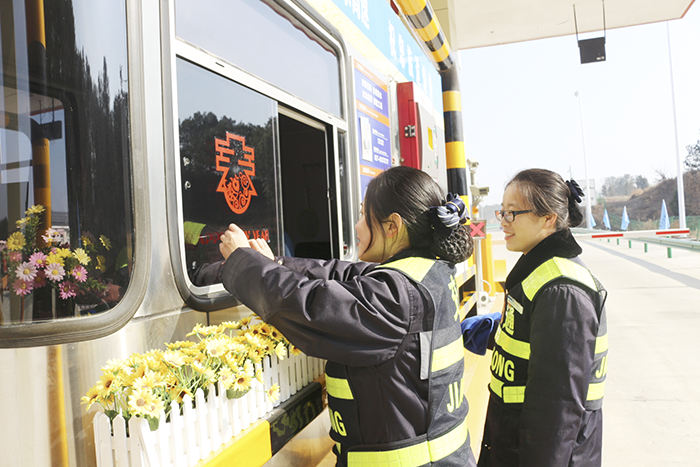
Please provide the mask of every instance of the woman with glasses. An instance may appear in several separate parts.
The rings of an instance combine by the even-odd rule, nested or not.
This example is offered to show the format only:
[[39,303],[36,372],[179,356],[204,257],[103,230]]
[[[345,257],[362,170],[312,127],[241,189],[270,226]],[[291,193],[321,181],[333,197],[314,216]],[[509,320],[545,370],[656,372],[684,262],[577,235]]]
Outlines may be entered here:
[[580,260],[582,250],[569,229],[580,224],[584,218],[578,206],[584,193],[575,181],[565,181],[556,173],[541,168],[521,171],[507,184],[501,209],[496,215],[504,232],[507,250],[523,253],[507,277],[503,317],[496,331],[491,366],[490,396],[480,457],[478,465],[494,467],[572,467],[601,465],[603,388],[607,367],[607,335],[604,305],[606,292]]

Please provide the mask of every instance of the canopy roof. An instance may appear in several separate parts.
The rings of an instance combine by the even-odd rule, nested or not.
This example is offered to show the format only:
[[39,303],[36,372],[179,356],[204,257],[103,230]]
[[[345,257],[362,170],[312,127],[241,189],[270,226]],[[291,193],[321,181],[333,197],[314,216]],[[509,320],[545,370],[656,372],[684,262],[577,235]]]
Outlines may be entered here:
[[[574,19],[574,0],[569,2],[560,0],[432,0],[433,8],[440,9],[440,3],[446,6],[454,22],[450,31],[450,44],[453,49],[466,49],[575,34],[577,28],[579,33],[603,31],[605,18],[605,29],[612,29],[682,18],[695,0],[605,0],[575,0],[576,25]],[[603,16],[603,5],[606,12]]]

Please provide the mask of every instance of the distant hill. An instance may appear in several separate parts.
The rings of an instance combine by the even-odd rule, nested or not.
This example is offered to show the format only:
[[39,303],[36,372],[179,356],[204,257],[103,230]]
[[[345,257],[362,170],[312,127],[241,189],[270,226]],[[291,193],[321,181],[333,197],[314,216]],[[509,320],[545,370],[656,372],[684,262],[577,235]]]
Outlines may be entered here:
[[[624,208],[626,205],[628,215],[631,221],[637,221],[642,223],[659,220],[661,211],[662,200],[665,200],[668,212],[670,217],[678,216],[678,195],[677,178],[670,178],[662,181],[628,198],[618,197],[605,199],[605,202],[592,207],[593,217],[598,227],[603,226],[604,209],[607,209],[614,230],[616,227],[613,218],[620,219]],[[700,171],[691,171],[683,175],[686,216],[700,216]]]

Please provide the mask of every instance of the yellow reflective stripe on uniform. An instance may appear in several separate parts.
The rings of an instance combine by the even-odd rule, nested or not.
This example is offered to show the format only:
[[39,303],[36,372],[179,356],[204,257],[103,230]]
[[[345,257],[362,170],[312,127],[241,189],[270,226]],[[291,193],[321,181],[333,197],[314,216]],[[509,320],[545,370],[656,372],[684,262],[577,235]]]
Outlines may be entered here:
[[[489,386],[494,393],[501,397],[504,403],[523,403],[525,398],[525,386],[504,386],[504,383],[496,378],[492,375],[491,381]],[[599,383],[590,383],[587,397],[587,401],[591,401],[601,399],[604,395],[604,390],[605,382],[601,382]]]
[[348,467],[375,467],[384,466],[409,467],[425,465],[430,463],[430,455],[427,441],[416,445],[394,450],[386,451],[353,451],[349,452],[347,457]]
[[468,436],[467,420],[465,419],[462,423],[446,434],[433,440],[427,441],[408,447],[385,451],[354,451],[348,452],[348,467],[416,467],[438,461],[448,456],[464,445]]
[[525,386],[507,386],[503,388],[503,394],[502,398],[505,403],[520,403],[524,402],[525,396]]
[[465,420],[457,427],[444,435],[433,440],[428,441],[430,455],[430,459],[432,462],[436,462],[448,456],[457,450],[466,442],[468,435],[468,429],[466,417]]
[[492,375],[490,386],[491,390],[500,397],[504,403],[520,403],[524,402],[525,394],[525,386],[504,386],[504,383],[499,380]]
[[604,397],[604,393],[605,381],[598,383],[591,383],[588,390],[587,401],[599,400]]
[[354,399],[352,392],[349,386],[349,382],[345,379],[331,377],[326,374],[325,379],[326,384],[327,394],[337,399],[341,399],[352,400]]
[[552,280],[562,276],[570,278],[582,283],[593,290],[598,290],[592,275],[586,268],[568,259],[558,257],[554,257],[541,265],[532,272],[522,283],[523,292],[531,302],[541,287]]
[[386,264],[377,267],[386,267],[396,269],[402,271],[414,280],[418,282],[421,282],[431,268],[435,261],[430,259],[417,257],[409,257]]
[[530,343],[517,340],[511,337],[506,333],[502,331],[500,325],[496,332],[495,341],[503,350],[509,354],[522,359],[529,360],[530,354]]
[[432,360],[431,371],[434,372],[444,369],[462,360],[464,357],[463,336],[459,336],[459,338],[446,346],[434,350]]
[[595,354],[602,353],[608,350],[608,336],[606,333],[605,335],[597,337],[596,339],[595,350]]

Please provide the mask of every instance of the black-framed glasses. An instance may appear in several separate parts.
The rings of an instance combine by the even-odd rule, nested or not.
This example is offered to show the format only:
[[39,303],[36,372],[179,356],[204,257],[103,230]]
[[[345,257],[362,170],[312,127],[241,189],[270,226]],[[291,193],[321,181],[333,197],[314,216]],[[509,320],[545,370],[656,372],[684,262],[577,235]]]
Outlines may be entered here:
[[495,210],[495,216],[499,222],[504,219],[508,222],[513,222],[516,216],[522,214],[527,213],[534,212],[534,210],[521,210],[517,211],[507,210]]

